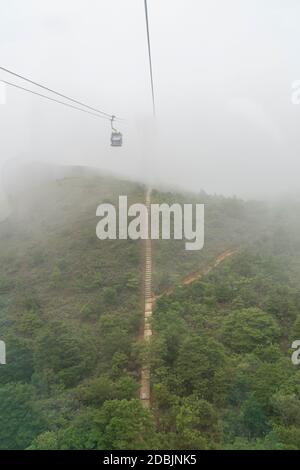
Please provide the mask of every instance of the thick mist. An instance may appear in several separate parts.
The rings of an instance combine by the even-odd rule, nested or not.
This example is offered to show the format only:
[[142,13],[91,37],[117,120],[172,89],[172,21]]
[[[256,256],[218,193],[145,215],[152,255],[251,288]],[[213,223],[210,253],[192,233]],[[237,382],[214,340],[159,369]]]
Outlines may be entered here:
[[[157,117],[153,124],[143,0],[90,0],[86,3],[82,0],[26,0],[2,0],[0,6],[0,65],[92,105],[126,119],[119,126],[124,136],[124,147],[115,149],[110,147],[110,123],[6,86],[6,100],[0,107],[0,166],[17,165],[19,179],[23,163],[27,161],[48,162],[55,164],[91,166],[133,179],[177,186],[184,189],[255,198],[267,198],[298,193],[300,107],[291,103],[292,82],[300,77],[300,63],[298,55],[300,6],[298,0],[264,0],[226,0],[149,0],[149,7]],[[25,86],[23,82],[0,71],[0,78]]]

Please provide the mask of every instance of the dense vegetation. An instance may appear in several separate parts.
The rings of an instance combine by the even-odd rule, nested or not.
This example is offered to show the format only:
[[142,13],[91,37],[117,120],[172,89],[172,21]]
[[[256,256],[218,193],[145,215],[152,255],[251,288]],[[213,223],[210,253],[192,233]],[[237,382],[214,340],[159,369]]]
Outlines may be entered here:
[[[142,314],[141,284],[142,272],[140,243],[127,240],[108,240],[105,244],[96,238],[96,208],[102,201],[116,203],[118,194],[128,194],[130,202],[141,201],[144,196],[144,188],[137,185],[92,175],[67,178],[25,191],[12,201],[13,211],[10,217],[1,224],[0,266],[0,335],[7,347],[7,365],[0,367],[0,414],[1,418],[0,445],[1,449],[46,448],[68,448],[124,446],[120,424],[120,435],[104,431],[115,418],[123,421],[132,434],[129,443],[137,439],[144,424],[144,413],[136,399],[139,387],[138,370],[131,352],[139,333]],[[127,417],[132,414],[138,420],[136,435]],[[103,414],[103,430],[98,425],[100,409]],[[96,426],[99,432],[94,432]]]
[[[159,299],[153,322],[155,335],[151,347],[152,376],[155,414],[159,431],[167,448],[234,449],[300,449],[300,371],[291,362],[291,342],[300,337],[300,290],[297,284],[300,278],[299,262],[300,256],[299,223],[293,224],[292,217],[286,216],[274,231],[226,261],[207,276],[188,286],[177,288],[172,294]],[[295,217],[299,211],[299,206],[295,206],[292,213]]]
[[[57,449],[228,448],[300,448],[300,373],[290,360],[290,342],[300,337],[300,293],[298,287],[300,276],[300,245],[297,234],[297,206],[283,217],[281,209],[272,210],[264,205],[202,194],[196,197],[154,192],[155,201],[205,202],[206,206],[206,245],[201,252],[185,253],[183,242],[159,241],[154,244],[155,290],[161,294],[173,285],[174,290],[158,300],[153,320],[154,336],[148,349],[139,340],[143,312],[141,243],[128,240],[99,242],[95,234],[97,205],[102,202],[117,202],[118,194],[129,194],[129,203],[143,201],[145,188],[135,184],[90,174],[62,179],[26,191],[11,201],[13,213],[0,227],[0,338],[6,341],[8,365],[0,366],[0,449]],[[138,401],[140,364],[145,360],[151,361],[153,401],[152,411],[145,410]],[[183,277],[208,265],[224,250],[237,247],[241,250],[202,278],[187,286],[179,286]]]

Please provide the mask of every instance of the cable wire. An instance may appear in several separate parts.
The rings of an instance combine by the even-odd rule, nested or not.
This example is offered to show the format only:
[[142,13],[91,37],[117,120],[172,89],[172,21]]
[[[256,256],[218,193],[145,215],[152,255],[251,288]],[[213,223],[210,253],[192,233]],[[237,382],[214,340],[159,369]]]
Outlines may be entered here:
[[96,108],[95,108],[84,103],[74,99],[43,85],[23,76],[1,66],[0,65],[0,70],[1,70],[10,74],[16,77],[24,80],[34,85],[59,96],[91,110],[110,118],[113,116]]
[[25,88],[13,83],[4,80],[0,80],[1,82],[5,84],[19,89],[30,93],[37,96],[41,97],[50,101],[54,101],[55,102],[63,105],[70,108],[75,109],[94,116],[104,119],[111,120],[110,118],[103,115],[97,114],[78,107],[64,102],[50,97],[39,93],[29,89]]
[[148,13],[147,0],[144,0],[145,11],[145,15],[147,32],[148,51],[149,59],[150,74],[151,86],[152,96],[153,114],[154,118],[155,116],[155,111],[156,113],[155,106],[155,97],[154,93],[153,74],[152,65],[151,50],[150,37],[149,24]]

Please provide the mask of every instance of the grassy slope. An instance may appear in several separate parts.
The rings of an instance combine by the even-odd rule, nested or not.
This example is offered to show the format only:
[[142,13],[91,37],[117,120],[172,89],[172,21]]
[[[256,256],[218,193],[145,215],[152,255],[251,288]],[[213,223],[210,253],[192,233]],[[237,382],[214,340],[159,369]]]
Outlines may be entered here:
[[[1,448],[25,448],[39,430],[54,429],[60,423],[68,422],[82,405],[75,396],[69,397],[67,390],[75,390],[80,384],[98,377],[112,386],[105,378],[114,363],[121,369],[112,380],[129,377],[128,390],[123,390],[130,398],[138,395],[138,381],[135,363],[131,364],[130,349],[138,334],[142,317],[141,287],[142,283],[141,246],[139,242],[111,240],[104,242],[96,238],[96,207],[102,202],[117,202],[118,194],[128,194],[129,202],[141,202],[144,196],[144,188],[136,184],[91,174],[81,177],[73,177],[47,183],[26,191],[11,201],[13,209],[11,216],[0,227],[0,333],[7,346],[7,365],[0,368],[0,391],[7,400],[10,393],[13,400],[17,400],[18,391],[8,392],[5,387],[16,382],[33,386],[30,395],[35,403],[26,402],[26,413],[30,416],[28,409],[38,404],[42,424],[29,433],[30,419],[18,420],[10,438],[8,432],[4,433]],[[3,403],[0,413],[3,422],[11,423],[19,402]],[[62,409],[67,410],[67,416],[61,417]],[[18,437],[17,429],[21,429],[22,437]],[[54,405],[55,411],[50,411]]]
[[9,312],[17,315],[22,299],[31,298],[39,304],[44,319],[52,318],[57,315],[61,318],[69,318],[80,321],[85,320],[82,308],[89,305],[91,309],[97,309],[97,302],[101,304],[101,296],[106,286],[117,288],[118,308],[126,310],[139,299],[139,291],[126,288],[126,283],[133,277],[140,281],[140,248],[138,244],[125,241],[108,241],[104,243],[98,240],[95,233],[97,218],[95,214],[97,205],[104,201],[115,202],[119,193],[128,193],[133,200],[137,201],[143,199],[143,189],[134,184],[92,176],[83,178],[72,178],[50,183],[21,195],[14,205],[14,211],[8,220],[2,224],[0,229],[1,245],[0,250],[1,282],[3,303],[9,302]]
[[185,251],[184,241],[172,240],[158,240],[153,243],[154,253],[154,271],[153,276],[155,293],[159,293],[171,286],[178,283],[189,274],[200,270],[211,263],[215,258],[226,250],[240,248],[259,237],[267,228],[270,223],[270,214],[264,204],[253,202],[245,202],[236,198],[226,198],[218,196],[209,196],[204,193],[197,196],[190,194],[161,193],[153,190],[152,201],[158,203],[166,202],[170,204],[175,203],[201,203],[205,205],[205,236],[204,249],[197,251]]
[[[13,213],[0,227],[0,334],[7,344],[8,365],[0,368],[0,394],[2,398],[0,413],[4,426],[11,426],[12,432],[3,432],[2,448],[26,448],[38,434],[43,434],[36,448],[59,448],[57,435],[93,408],[92,416],[111,399],[132,399],[138,396],[138,351],[135,344],[142,319],[142,255],[140,242],[129,241],[99,241],[96,237],[96,207],[102,202],[117,203],[118,194],[129,194],[129,203],[144,201],[144,187],[135,184],[90,174],[49,182],[25,192],[13,200]],[[266,223],[265,210],[262,206],[224,198],[204,196],[198,197],[153,192],[153,202],[206,202],[206,241],[204,251],[189,253],[185,251],[183,243],[159,241],[154,243],[155,275],[155,289],[159,291],[168,285],[176,283],[185,275],[200,268],[223,251],[252,239],[258,227],[261,235]],[[74,442],[62,437],[65,448],[95,447],[136,448],[145,444],[139,442],[140,430],[130,443],[91,443],[88,436],[83,444],[79,438]],[[20,416],[29,416],[31,412],[38,416],[38,424],[29,429],[29,418],[12,418],[20,405]],[[51,445],[44,436],[45,430],[51,433]],[[79,435],[84,439],[88,432],[80,430]],[[18,384],[32,388],[22,390]],[[120,413],[126,404],[120,402]],[[29,399],[23,400],[28,391]]]

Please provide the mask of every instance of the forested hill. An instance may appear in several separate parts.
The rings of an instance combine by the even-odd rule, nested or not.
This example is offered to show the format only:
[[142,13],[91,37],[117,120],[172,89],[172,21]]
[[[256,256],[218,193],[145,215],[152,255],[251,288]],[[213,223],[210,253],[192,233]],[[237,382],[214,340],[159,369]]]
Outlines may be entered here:
[[[0,413],[1,419],[0,448],[27,448],[38,435],[44,435],[37,440],[45,447],[94,447],[87,432],[84,445],[78,442],[71,436],[73,423],[86,419],[93,407],[99,410],[106,399],[125,400],[138,396],[138,369],[131,355],[132,347],[138,336],[141,321],[142,289],[141,245],[137,242],[113,240],[102,242],[96,237],[96,207],[102,202],[117,203],[118,194],[127,194],[131,202],[143,201],[144,188],[139,185],[90,173],[72,171],[64,177],[45,179],[42,184],[24,185],[24,190],[16,195],[10,194],[11,214],[0,226],[0,338],[6,342],[8,364],[0,367]],[[54,438],[56,432],[70,436]]]
[[[155,313],[153,351],[153,411],[143,409],[138,399],[141,356],[145,354],[139,340],[143,316],[142,278],[143,274],[142,242],[127,240],[113,240],[102,242],[96,238],[96,208],[102,201],[117,204],[119,195],[128,195],[130,203],[144,201],[145,186],[86,171],[73,172],[23,186],[21,192],[9,194],[11,213],[0,225],[0,338],[7,343],[7,365],[0,367],[0,449],[114,449],[171,448],[176,445],[182,448],[235,446],[239,437],[245,442],[259,439],[273,431],[273,404],[253,400],[253,388],[247,388],[242,381],[241,390],[233,387],[240,380],[235,371],[256,367],[253,361],[282,361],[287,384],[293,383],[295,371],[289,368],[286,350],[296,317],[297,303],[297,285],[290,286],[299,267],[296,257],[285,254],[288,272],[284,281],[277,280],[278,256],[286,235],[276,229],[278,218],[264,205],[202,194],[195,196],[153,191],[154,201],[201,202],[206,203],[206,241],[203,251],[187,253],[177,242],[154,242],[155,290],[161,293],[165,288],[179,284],[184,276],[203,267],[227,248],[249,246],[248,258],[240,254],[216,269],[207,279],[175,292],[170,298],[162,298]],[[231,338],[232,324],[237,321],[241,329],[249,308],[260,311],[258,321],[266,325],[267,350],[253,352],[251,336],[246,350],[239,351],[239,329],[236,338]],[[240,431],[230,424],[245,402],[256,413],[264,413],[258,429],[250,432],[247,427]],[[205,361],[200,361],[203,347],[209,349],[211,369],[195,372],[193,381],[189,377],[190,368],[184,362],[189,355],[204,366]],[[286,320],[283,306],[277,313],[276,297],[290,307],[291,311]],[[193,410],[194,406],[207,417],[208,423],[200,425]],[[257,258],[255,240],[260,240],[263,258]],[[270,286],[267,297],[259,290],[260,282]],[[189,411],[195,416],[190,428],[185,425]],[[276,377],[280,375],[272,397],[277,391],[283,369],[276,369]],[[228,439],[224,441],[222,429],[228,429]],[[287,396],[296,393],[292,384]],[[275,438],[284,446],[284,438]],[[279,292],[279,282],[285,294]],[[282,406],[291,406],[285,400]],[[215,388],[219,393],[210,393]]]
[[188,286],[178,288],[158,300],[153,320],[154,337],[151,347],[150,360],[152,367],[153,406],[165,448],[216,449],[283,449],[300,450],[300,369],[291,362],[291,343],[300,338],[300,269],[299,204],[292,204],[287,208],[277,207],[273,229],[224,262],[206,276]]

